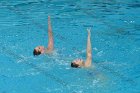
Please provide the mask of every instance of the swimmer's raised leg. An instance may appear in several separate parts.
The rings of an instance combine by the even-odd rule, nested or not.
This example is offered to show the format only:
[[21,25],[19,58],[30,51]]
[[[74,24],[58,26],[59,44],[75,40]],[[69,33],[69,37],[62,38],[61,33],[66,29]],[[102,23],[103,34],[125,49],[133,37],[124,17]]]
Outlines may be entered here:
[[51,53],[53,51],[54,47],[53,36],[51,24],[50,16],[48,16],[48,45],[46,49],[44,46],[38,46],[34,49],[33,54],[34,55],[38,55],[46,53]]
[[52,33],[51,20],[49,15],[48,18],[48,41],[49,39],[48,44],[47,51],[52,51],[54,48],[53,33]]
[[82,59],[77,59],[72,62],[71,63],[71,67],[79,68],[80,67],[90,67],[92,62],[92,55],[91,50],[92,52],[91,46],[90,35],[91,37],[90,29],[87,29],[88,33],[87,44],[87,54],[86,52],[87,56],[85,63]]
[[85,67],[87,67],[91,66],[92,61],[92,57],[91,44],[90,35],[91,37],[90,29],[87,29],[88,33],[87,44],[87,48],[86,53],[87,51],[87,57],[85,63]]

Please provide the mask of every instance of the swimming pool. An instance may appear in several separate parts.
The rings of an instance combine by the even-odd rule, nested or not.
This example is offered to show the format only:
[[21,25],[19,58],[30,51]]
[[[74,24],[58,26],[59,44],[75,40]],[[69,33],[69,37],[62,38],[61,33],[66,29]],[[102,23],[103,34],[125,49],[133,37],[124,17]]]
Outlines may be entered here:
[[[138,0],[71,0],[11,0],[0,0],[0,42],[1,46],[0,53],[0,93],[139,93],[140,91],[140,63],[139,65],[140,57],[140,1]],[[92,62],[94,67],[90,69],[75,69],[70,67],[70,63],[73,59],[77,58],[81,58],[85,59],[87,33],[85,28],[92,27],[91,35],[93,62]],[[54,36],[55,46],[55,52],[51,55],[42,55],[38,57],[34,57],[32,53],[34,48],[39,45],[47,45],[48,40],[47,27],[47,15],[51,15],[52,24]]]

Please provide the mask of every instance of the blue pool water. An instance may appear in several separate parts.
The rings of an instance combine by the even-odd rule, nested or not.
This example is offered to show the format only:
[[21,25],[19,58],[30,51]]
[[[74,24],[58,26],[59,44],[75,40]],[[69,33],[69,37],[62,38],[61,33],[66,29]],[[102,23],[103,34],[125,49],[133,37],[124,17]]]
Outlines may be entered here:
[[[0,0],[0,45],[1,43],[0,52],[0,93],[140,93],[140,0]],[[75,69],[70,67],[70,63],[73,59],[80,58],[86,59],[86,43],[87,35],[86,28],[92,27],[91,36],[92,47],[93,61],[93,67],[89,69]],[[55,49],[52,55],[42,55],[35,58],[32,54],[34,47],[41,45],[47,46],[48,39],[47,28],[47,15],[51,15],[52,24],[54,36],[55,45]]]

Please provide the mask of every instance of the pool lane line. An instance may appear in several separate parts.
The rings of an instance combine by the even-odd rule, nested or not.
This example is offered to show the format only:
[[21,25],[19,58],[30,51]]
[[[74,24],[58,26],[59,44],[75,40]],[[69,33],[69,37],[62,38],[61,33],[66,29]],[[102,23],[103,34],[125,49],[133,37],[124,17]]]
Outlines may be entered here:
[[[115,32],[116,33],[110,32],[112,33],[108,32],[110,33],[105,33],[106,35],[110,35],[108,34],[119,37],[121,36],[130,35],[136,35],[132,33],[129,33],[131,32],[126,29],[131,29],[129,28],[130,26],[126,27],[128,28],[120,27],[118,27],[114,25],[110,25],[113,24],[108,21],[107,23],[105,20],[104,21],[102,17],[98,18],[100,17],[97,18],[97,16],[91,13],[90,10],[88,10],[84,9],[86,10],[82,9],[81,7],[81,10],[83,10],[83,14],[84,13],[91,17],[92,18],[93,18],[99,22],[103,23],[105,25],[109,28],[114,30]],[[123,22],[126,20],[120,19],[118,20],[121,20]],[[133,37],[129,37],[131,41],[133,38]],[[134,28],[134,26],[132,26],[130,27],[133,28]],[[124,26],[128,26],[124,23],[122,23],[126,25]],[[135,34],[138,35],[140,34]],[[119,1],[119,3],[120,3],[120,2]]]
[[[111,68],[99,63],[97,60],[94,60],[94,63],[98,66],[112,74],[119,77],[122,81],[128,81],[130,84],[135,85],[137,84],[134,79],[136,78],[132,79],[128,77],[123,74],[119,73],[119,71],[115,71]],[[102,62],[104,61],[99,61]]]
[[[68,38],[64,38],[66,37],[59,35],[61,34],[58,35],[57,33],[56,37],[63,41],[67,39]],[[33,23],[39,27],[40,29],[45,28],[43,26],[33,20],[32,23]],[[87,15],[92,15],[94,19],[95,15],[93,15],[87,11],[85,10],[84,9],[84,13],[87,13]],[[71,49],[75,51],[80,51],[74,47],[74,48]],[[79,6],[80,9],[83,10],[82,7],[81,9],[79,5],[76,6]],[[102,21],[102,20],[98,18],[100,21],[101,23]],[[106,25],[107,25],[107,23],[103,23]],[[110,27],[110,26],[111,25],[107,26]],[[117,36],[119,35],[114,35]],[[112,28],[114,28],[113,26]],[[120,31],[120,28],[119,29]],[[112,32],[112,34],[113,34],[113,33]]]
[[[23,61],[25,62],[21,62],[23,63],[29,66],[30,66],[35,69],[39,71],[47,77],[50,77],[48,78],[52,79],[58,83],[65,87],[69,90],[71,85],[67,82],[62,79],[59,78],[54,75],[49,73],[44,69],[43,69],[36,65],[32,63],[27,63],[27,60]],[[25,59],[21,56],[15,53],[11,50],[6,48],[7,47],[4,47],[0,50],[3,50],[3,52],[4,52],[9,55],[15,57],[13,58],[21,60]],[[11,77],[4,75],[1,76],[8,78],[12,78]],[[72,93],[78,93],[74,91],[73,91]],[[1,52],[1,51],[0,51],[0,52]]]
[[[43,26],[39,23],[34,20],[30,17],[26,16],[23,16],[24,15],[21,11],[23,10],[18,10],[20,9],[13,7],[15,6],[9,7],[7,6],[6,8],[15,12],[18,16],[22,16],[22,19],[24,20],[24,18],[31,19],[31,23],[32,23],[39,28],[45,31],[46,32],[47,31],[44,26]],[[68,42],[66,41],[70,42],[68,41],[69,39],[59,34],[53,34],[57,36],[56,37],[60,40],[64,42]],[[76,47],[72,47],[72,50],[75,51],[79,52],[80,54],[80,49],[79,51]],[[48,0],[50,1],[52,0]]]
[[[39,23],[34,20],[30,17],[28,16],[24,16],[24,13],[21,12],[23,11],[13,6],[10,7],[3,4],[0,5],[6,6],[7,9],[14,12],[16,14],[22,18],[20,19],[26,20],[23,18],[30,19],[30,22],[37,27],[42,30],[45,31],[46,34],[47,29]],[[59,35],[61,34],[56,34],[55,33],[56,37],[60,37],[58,39],[62,40],[63,41],[64,41],[68,38],[64,38],[66,37]]]
[[36,1],[38,0],[35,1],[23,2],[13,5],[13,6],[17,7],[20,6],[24,6],[27,5],[25,6],[30,5],[40,3],[46,2],[42,0],[40,0]]
[[[27,16],[22,16],[24,15],[21,11],[23,10],[18,10],[20,9],[13,7],[15,6],[9,7],[7,6],[6,8],[10,10],[15,12],[19,17],[20,15],[22,19],[26,18],[27,19],[31,19],[31,23],[38,27],[39,28],[46,32],[47,31],[44,26],[43,26],[39,23],[32,19],[31,17]],[[66,43],[67,41],[70,42],[68,41],[69,39],[59,34],[55,34],[58,39]],[[72,50],[80,53],[80,49],[79,51],[76,47],[72,47]],[[50,0],[50,1],[51,1],[52,0]]]
[[[54,80],[60,84],[66,87],[68,87],[69,84],[63,80],[59,78],[54,75],[47,72],[43,69],[32,63],[27,63],[27,60],[23,61],[25,62],[21,62],[23,63],[30,66],[35,69],[39,71],[47,77],[49,77],[49,78]],[[2,48],[3,52],[4,52],[9,55],[15,58],[16,59],[22,60],[25,59],[21,56],[20,56],[12,51],[4,47]],[[9,76],[3,75],[1,76],[7,77]]]
[[[115,75],[121,78],[122,80],[129,81],[129,82],[134,84],[135,82],[135,81],[119,73],[115,71],[112,71],[114,70],[105,66],[100,65],[100,67],[101,67],[106,70]],[[4,52],[9,54],[13,56],[11,57],[17,58],[15,59],[23,60],[24,58],[23,57],[18,55],[18,54],[15,53],[10,50],[6,50],[8,49],[5,47],[2,48],[2,49]],[[26,61],[25,59],[24,61]]]
[[138,76],[133,77],[137,79],[138,78],[140,78],[140,75],[136,75]]
[[[112,69],[105,66],[100,65],[100,67],[101,67],[106,70],[115,75],[116,76],[120,77],[121,79],[129,82],[132,84],[133,84],[137,83],[132,79],[129,78],[124,75],[117,72]],[[8,55],[13,55],[11,56],[17,59],[22,60],[24,59],[23,57],[18,55],[18,54],[15,53],[10,50],[7,50],[6,46],[5,48],[4,46],[1,50],[5,51],[3,52],[10,54]],[[57,80],[56,78],[53,78],[53,76],[49,75],[54,79],[58,81],[58,82],[62,82],[62,80],[58,80],[60,79]],[[31,64],[32,66],[33,68],[33,64]],[[67,84],[62,84],[65,85]],[[27,60],[23,60],[25,61]],[[26,62],[26,64],[27,64],[27,63]]]
[[3,74],[0,75],[1,76],[5,78],[9,78],[9,77]]
[[[51,79],[52,79],[58,83],[65,87],[69,90],[70,90],[71,84],[67,82],[62,79],[59,78],[54,75],[49,73],[44,69],[43,69],[40,67],[32,63],[28,63],[27,61],[29,60],[25,60],[24,62],[21,62],[35,69],[45,75],[45,76],[50,78]],[[16,59],[22,60],[25,59],[21,56],[17,54],[11,50],[5,47],[4,46],[1,50],[5,53],[15,58]],[[3,75],[1,76],[8,78],[12,78],[10,76]],[[74,90],[72,92],[73,93],[79,93]]]
[[[91,18],[94,18],[97,21],[104,24],[105,26],[107,26],[108,28],[110,28],[110,29],[114,29],[114,31],[116,31],[116,33],[115,34],[119,34],[119,35],[125,35],[128,34],[128,32],[125,32],[126,30],[125,28],[122,28],[122,27],[117,27],[117,26],[111,25],[111,23],[109,24],[110,23],[103,20],[102,18],[100,18],[95,15],[93,15],[94,13],[89,12],[91,10],[85,9],[80,7],[80,5],[75,5],[77,9],[74,10],[75,11],[75,10],[79,10],[80,11],[81,10],[81,12],[82,12],[88,16],[90,16]],[[93,27],[93,25],[87,25],[86,27],[90,26],[89,27]],[[121,3],[121,2],[118,2],[118,3]],[[64,12],[67,12],[67,11],[64,11]],[[122,19],[119,19],[123,21]],[[123,32],[123,33],[120,33],[120,32]],[[114,33],[111,33],[111,34],[114,34]],[[61,13],[63,13],[62,11]],[[85,26],[85,25],[82,25]],[[124,33],[125,32],[125,33]],[[117,35],[116,36],[117,36]]]
[[[26,20],[24,18],[32,20],[30,22],[37,27],[42,30],[45,31],[46,34],[47,29],[39,23],[32,19],[31,17],[27,16],[23,16],[24,14],[23,15],[22,10],[18,10],[20,9],[14,7],[14,6],[9,7],[8,5],[7,7],[6,4],[1,4],[2,6],[6,6],[6,8],[11,11],[15,11],[13,12],[22,18],[20,19]],[[66,43],[66,42],[70,42],[68,41],[69,39],[57,33],[58,34],[54,33],[52,34],[56,35],[57,38],[62,41]],[[74,51],[76,51],[80,52],[81,51],[76,48],[77,47],[72,47],[73,52]],[[52,0],[50,0],[50,1],[51,1]]]
[[120,28],[115,28],[117,27],[110,24],[109,23],[104,21],[104,20],[100,18],[95,15],[93,15],[94,13],[89,12],[90,10],[83,9],[78,5],[77,5],[80,11],[81,9],[82,11],[82,12],[91,17],[92,18],[93,18],[99,22],[103,23],[105,25],[111,29],[113,29],[117,31],[119,30],[120,32],[120,30],[125,31],[124,29]]
[[[51,74],[47,72],[43,69],[32,63],[28,63],[25,61],[24,63],[39,71],[45,75],[46,77],[50,77],[49,78],[54,80],[60,84],[68,88],[70,87],[68,83],[59,78],[54,75]],[[102,66],[99,66],[106,70],[115,75],[116,76],[120,77],[121,80],[123,80],[127,81],[133,85],[134,85],[135,81],[119,73],[115,71],[112,71],[114,70],[105,66],[100,65]],[[4,48],[6,47],[2,48],[2,50],[8,54],[9,52],[9,56],[10,55],[17,59],[21,59],[19,60],[23,59],[23,57],[18,55],[12,51],[7,49]],[[4,75],[1,76],[9,78],[8,76]],[[72,92],[75,93],[77,92]]]
[[115,71],[112,69],[108,67],[100,65],[100,67],[101,67],[111,73],[115,75],[116,76],[117,76],[123,81],[129,82],[131,85],[136,85],[136,82],[132,79],[128,77],[124,76],[126,75],[121,74],[117,71]]

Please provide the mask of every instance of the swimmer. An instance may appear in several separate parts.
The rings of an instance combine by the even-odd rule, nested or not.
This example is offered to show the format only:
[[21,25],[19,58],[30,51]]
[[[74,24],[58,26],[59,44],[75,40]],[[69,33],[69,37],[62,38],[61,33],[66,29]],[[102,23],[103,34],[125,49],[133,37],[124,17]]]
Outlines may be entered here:
[[91,45],[90,37],[91,33],[90,34],[90,29],[87,29],[88,33],[87,44],[87,48],[86,53],[87,51],[87,57],[85,63],[84,60],[80,59],[77,59],[72,62],[71,63],[71,67],[77,68],[84,67],[90,67],[92,62],[92,58]]
[[54,47],[53,37],[51,23],[50,16],[48,16],[48,47],[46,48],[43,46],[38,46],[34,49],[33,53],[34,57],[36,55],[38,55],[46,53],[51,53],[53,51]]

